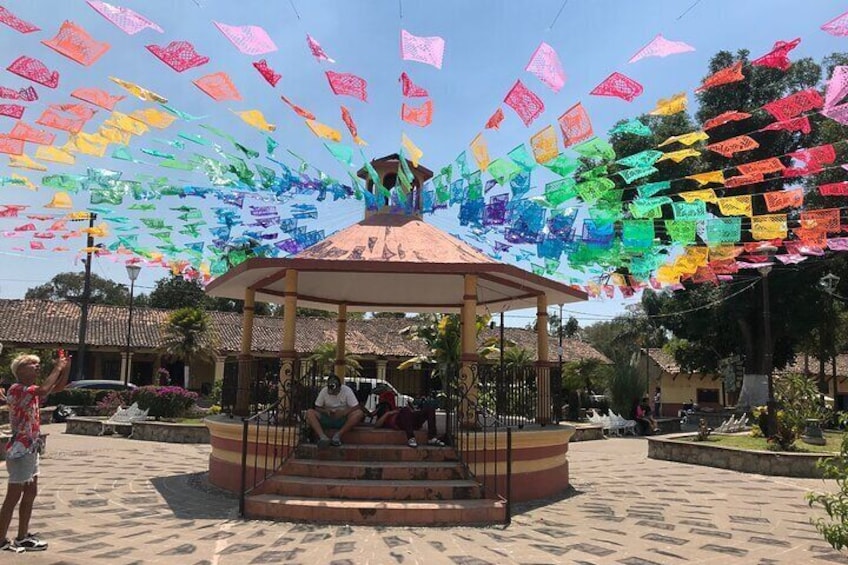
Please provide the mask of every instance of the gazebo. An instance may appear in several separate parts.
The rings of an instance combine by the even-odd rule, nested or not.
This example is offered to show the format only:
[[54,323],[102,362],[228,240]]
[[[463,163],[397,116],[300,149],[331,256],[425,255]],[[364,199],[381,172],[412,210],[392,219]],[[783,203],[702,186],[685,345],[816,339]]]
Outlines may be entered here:
[[[535,420],[541,426],[552,422],[547,310],[550,305],[586,300],[586,294],[575,288],[495,260],[458,239],[424,222],[421,217],[421,187],[434,173],[392,154],[374,161],[359,173],[377,206],[367,211],[363,220],[288,258],[252,258],[211,282],[207,289],[209,295],[244,300],[244,320],[239,368],[236,414],[248,416],[252,361],[251,354],[254,303],[258,300],[283,304],[283,330],[280,377],[281,390],[286,390],[295,373],[296,307],[301,306],[337,312],[337,356],[334,372],[343,380],[345,373],[345,340],[347,312],[373,311],[459,313],[461,324],[461,352],[460,383],[472,405],[476,399],[475,378],[478,362],[475,326],[477,315],[535,307],[537,319],[536,401]],[[413,177],[408,193],[413,213],[397,213],[390,205],[386,192],[374,184],[377,179],[384,186],[394,186],[405,168]],[[458,408],[458,418],[473,428],[476,416],[467,404]],[[527,488],[528,499],[550,494],[550,489],[536,484]],[[558,471],[565,469],[564,483],[567,487],[567,463],[564,456],[567,446],[562,446]],[[556,481],[558,490],[562,487],[563,479]],[[214,461],[215,432],[212,428]]]

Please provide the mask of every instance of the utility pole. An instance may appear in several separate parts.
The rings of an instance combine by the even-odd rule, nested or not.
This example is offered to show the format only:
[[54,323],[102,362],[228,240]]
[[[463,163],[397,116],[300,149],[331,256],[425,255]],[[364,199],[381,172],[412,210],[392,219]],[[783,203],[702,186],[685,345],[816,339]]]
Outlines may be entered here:
[[88,220],[88,226],[86,250],[85,269],[83,292],[80,302],[80,310],[81,308],[78,336],[78,341],[77,362],[75,374],[73,380],[81,380],[84,376],[88,314],[91,289],[90,281],[91,277],[91,271],[92,249],[94,246],[94,237],[93,233],[94,223],[97,218],[97,214],[89,212],[87,217],[82,217],[75,221],[83,221]]
[[777,432],[777,413],[776,415],[777,404],[774,396],[773,371],[773,352],[770,310],[769,281],[768,275],[771,270],[770,266],[760,268],[762,282],[763,318],[763,353],[762,357],[763,363],[762,369],[767,378],[768,395],[767,406],[767,419],[768,437],[774,436]]

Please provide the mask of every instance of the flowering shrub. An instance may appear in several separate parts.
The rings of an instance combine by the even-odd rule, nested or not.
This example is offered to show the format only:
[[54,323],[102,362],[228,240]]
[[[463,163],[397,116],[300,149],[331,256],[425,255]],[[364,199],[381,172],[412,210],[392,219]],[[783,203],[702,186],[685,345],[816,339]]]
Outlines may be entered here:
[[147,386],[135,389],[132,394],[131,401],[138,403],[139,408],[149,410],[148,415],[157,419],[162,418],[177,418],[182,416],[194,405],[198,395],[181,387],[171,386],[160,387],[156,386]]
[[115,391],[111,391],[99,401],[97,402],[97,406],[99,413],[109,415],[113,414],[120,408],[126,406],[129,395],[129,392]]

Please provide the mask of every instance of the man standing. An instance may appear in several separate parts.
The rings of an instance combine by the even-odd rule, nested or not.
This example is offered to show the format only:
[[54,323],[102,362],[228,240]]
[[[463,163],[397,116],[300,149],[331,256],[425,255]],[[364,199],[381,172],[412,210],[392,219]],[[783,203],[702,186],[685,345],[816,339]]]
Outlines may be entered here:
[[[0,550],[16,552],[46,550],[49,545],[29,533],[28,528],[37,491],[39,468],[39,451],[41,447],[40,428],[40,400],[51,392],[63,390],[67,384],[70,370],[70,359],[61,351],[52,371],[42,385],[35,384],[41,368],[39,356],[33,355],[19,355],[11,362],[11,372],[16,381],[6,392],[11,426],[11,438],[6,447],[6,463],[9,477],[7,492],[0,511]],[[20,501],[17,539],[11,541],[6,537],[15,508]]]
[[661,387],[656,387],[653,400],[654,400],[654,404],[653,409],[654,417],[657,418],[661,417]]
[[[338,447],[342,445],[341,438],[344,434],[358,424],[364,418],[364,408],[360,410],[360,404],[353,391],[350,387],[343,385],[337,376],[333,375],[328,377],[326,386],[320,391],[315,402],[315,408],[307,411],[306,420],[319,438],[317,447],[322,448],[331,445]],[[327,437],[325,429],[337,429],[331,440]]]

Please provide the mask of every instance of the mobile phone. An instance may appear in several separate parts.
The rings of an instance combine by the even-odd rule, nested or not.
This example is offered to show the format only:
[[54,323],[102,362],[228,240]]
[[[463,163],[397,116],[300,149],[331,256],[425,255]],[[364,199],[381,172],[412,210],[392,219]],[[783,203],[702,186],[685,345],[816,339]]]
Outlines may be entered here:
[[64,349],[60,349],[62,348],[58,349],[58,356],[60,359],[65,357],[65,353]]

